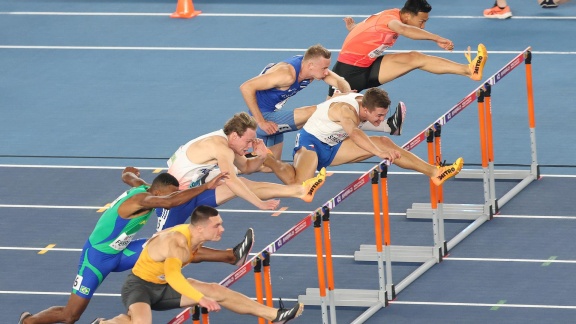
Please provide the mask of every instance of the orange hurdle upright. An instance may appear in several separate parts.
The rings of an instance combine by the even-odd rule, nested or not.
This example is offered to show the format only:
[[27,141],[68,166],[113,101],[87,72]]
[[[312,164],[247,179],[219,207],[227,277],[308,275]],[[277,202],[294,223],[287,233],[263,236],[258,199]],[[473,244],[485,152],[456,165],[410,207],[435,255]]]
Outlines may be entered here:
[[[264,303],[263,299],[262,276],[262,261],[259,256],[252,261],[252,263],[254,274],[255,288],[256,294],[256,298],[257,302],[263,305]],[[258,323],[261,324],[265,324],[266,322],[265,318],[259,317],[258,319]]]

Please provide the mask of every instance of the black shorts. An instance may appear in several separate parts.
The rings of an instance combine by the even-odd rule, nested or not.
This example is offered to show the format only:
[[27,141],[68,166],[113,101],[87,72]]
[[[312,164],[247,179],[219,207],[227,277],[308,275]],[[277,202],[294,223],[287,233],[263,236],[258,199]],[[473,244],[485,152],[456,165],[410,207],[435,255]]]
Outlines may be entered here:
[[[380,67],[383,56],[379,56],[369,67],[358,67],[337,61],[332,70],[334,72],[345,79],[350,85],[352,90],[355,90],[359,93],[364,90],[373,87],[377,87],[381,85],[378,79]],[[334,88],[330,87],[328,95],[332,96],[334,92]]]
[[182,295],[176,291],[168,284],[158,284],[149,282],[142,279],[131,273],[127,277],[123,285],[121,293],[122,301],[128,311],[129,306],[135,303],[140,302],[146,303],[150,305],[152,310],[160,311],[180,308],[181,298]]

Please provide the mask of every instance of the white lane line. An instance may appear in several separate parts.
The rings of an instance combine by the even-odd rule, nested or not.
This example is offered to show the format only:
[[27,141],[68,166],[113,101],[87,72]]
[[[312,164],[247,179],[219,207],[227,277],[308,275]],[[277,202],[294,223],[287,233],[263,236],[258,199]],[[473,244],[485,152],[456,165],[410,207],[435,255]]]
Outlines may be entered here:
[[[443,302],[409,301],[401,301],[395,300],[390,302],[391,304],[406,305],[417,305],[440,306],[474,307],[479,307],[524,308],[558,309],[576,309],[576,306],[572,305],[547,305],[543,304],[539,305],[535,304],[500,304],[478,303]],[[0,294],[21,295],[70,295],[70,292],[53,292],[31,291],[12,291],[0,290]],[[94,296],[113,297],[118,297],[122,295],[115,293],[95,293]],[[290,301],[296,301],[296,299],[288,299],[282,298],[283,300]]]
[[[294,52],[301,53],[306,51],[306,48],[238,48],[234,47],[230,48],[214,47],[166,47],[144,46],[57,46],[45,46],[25,45],[0,45],[0,49],[28,49],[39,50],[43,49],[54,50],[115,50],[154,51],[223,51],[246,52]],[[467,51],[454,51],[448,52],[441,50],[387,50],[388,53],[405,53],[413,51],[417,51],[422,53],[437,54],[462,54]],[[575,55],[575,52],[541,51],[532,51],[533,54],[546,55]],[[491,55],[498,54],[518,54],[520,51],[491,51]],[[341,49],[328,49],[332,52],[339,52]]]
[[[481,262],[506,262],[529,263],[541,263],[576,264],[576,260],[545,259],[523,259],[501,258],[478,258],[452,257],[448,256],[442,260],[449,261]],[[0,246],[0,250],[17,251],[40,251],[46,248],[44,247],[20,247]],[[283,253],[274,253],[274,257],[284,257],[307,258],[317,258],[316,254]],[[77,248],[51,248],[50,251],[73,252],[79,252],[83,249]],[[337,255],[332,255],[333,258],[351,259],[354,258],[354,255]],[[250,255],[256,255],[256,253],[250,253]]]
[[[27,15],[34,16],[38,15],[59,16],[168,16],[172,13],[155,13],[151,12],[147,13],[137,12],[36,12],[15,11],[11,12],[0,12],[0,15]],[[259,14],[253,13],[212,13],[202,12],[199,17],[259,17],[282,18],[343,18],[349,16],[355,18],[365,18],[370,15],[346,15],[324,14],[275,14],[263,13]],[[576,16],[562,16],[558,17],[542,16],[515,16],[510,19],[549,20],[571,20],[576,19]],[[482,16],[458,15],[443,16],[441,15],[437,16],[431,15],[430,19],[486,19]]]

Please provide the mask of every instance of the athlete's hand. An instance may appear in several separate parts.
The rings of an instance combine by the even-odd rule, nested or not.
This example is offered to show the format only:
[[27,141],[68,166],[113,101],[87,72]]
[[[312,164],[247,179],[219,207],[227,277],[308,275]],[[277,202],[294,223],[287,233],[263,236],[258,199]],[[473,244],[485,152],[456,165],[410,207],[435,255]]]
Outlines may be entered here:
[[205,308],[210,312],[218,312],[221,308],[221,307],[217,302],[212,299],[205,296],[204,296],[200,299],[199,304],[199,305]]
[[451,51],[454,49],[454,45],[453,42],[448,39],[443,38],[439,38],[436,42],[438,46],[446,50]]
[[390,150],[392,151],[384,151],[380,154],[378,156],[382,159],[386,159],[390,161],[390,163],[393,163],[395,159],[401,158],[401,153],[395,150]]
[[267,147],[261,139],[256,139],[253,143],[253,152],[255,155],[264,157],[267,155],[268,151]]
[[259,204],[258,208],[262,210],[276,210],[279,206],[280,202],[281,201],[276,199],[273,199],[269,200],[263,201]]
[[221,172],[221,173],[217,175],[217,176],[208,182],[206,184],[206,188],[209,190],[215,189],[217,187],[225,183],[225,180],[229,178],[229,172]]
[[140,173],[139,169],[138,169],[134,167],[127,167],[123,170],[122,174],[130,172],[131,173],[132,173],[138,177],[140,177]]
[[258,126],[264,131],[268,134],[271,135],[277,132],[278,130],[278,126],[275,122],[264,120],[266,121],[260,122],[259,121]]
[[346,17],[342,20],[344,20],[347,30],[350,31],[357,25],[352,17]]

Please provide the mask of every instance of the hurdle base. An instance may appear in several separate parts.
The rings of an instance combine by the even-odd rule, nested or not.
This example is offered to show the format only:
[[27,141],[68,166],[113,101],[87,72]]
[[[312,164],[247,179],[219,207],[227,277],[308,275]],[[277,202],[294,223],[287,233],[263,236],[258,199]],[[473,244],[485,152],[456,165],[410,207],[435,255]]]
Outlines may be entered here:
[[[391,257],[391,261],[396,262],[425,262],[431,258],[434,258],[434,247],[430,246],[400,246],[392,245],[390,247]],[[354,253],[354,261],[378,261],[378,253],[376,250],[376,245],[360,245],[360,250]]]
[[[527,170],[494,170],[494,179],[516,180],[520,180],[525,178],[531,174],[531,171]],[[462,169],[459,174],[454,177],[464,179],[483,179],[484,175],[484,170],[480,169]]]
[[[474,220],[480,217],[484,214],[484,205],[474,204],[443,204],[442,215],[443,219],[450,220]],[[406,213],[406,218],[419,219],[432,219],[433,214],[429,203],[413,203],[412,208],[408,209]]]
[[[381,304],[385,308],[386,301],[379,300],[379,290],[344,289],[343,289],[334,289],[334,306],[359,307],[369,307],[369,305]],[[306,295],[298,295],[298,302],[308,305],[321,306],[321,300],[319,288],[306,288]]]

